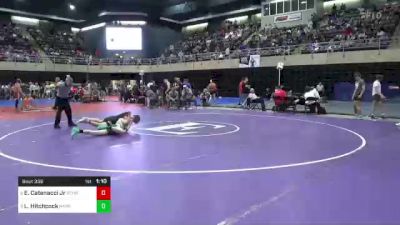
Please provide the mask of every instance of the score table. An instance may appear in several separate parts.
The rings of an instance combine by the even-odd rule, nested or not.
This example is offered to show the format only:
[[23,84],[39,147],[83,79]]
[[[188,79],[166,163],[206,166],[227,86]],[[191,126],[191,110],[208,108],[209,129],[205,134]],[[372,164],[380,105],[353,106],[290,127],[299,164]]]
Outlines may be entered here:
[[18,177],[18,212],[21,213],[111,213],[111,181],[110,177]]

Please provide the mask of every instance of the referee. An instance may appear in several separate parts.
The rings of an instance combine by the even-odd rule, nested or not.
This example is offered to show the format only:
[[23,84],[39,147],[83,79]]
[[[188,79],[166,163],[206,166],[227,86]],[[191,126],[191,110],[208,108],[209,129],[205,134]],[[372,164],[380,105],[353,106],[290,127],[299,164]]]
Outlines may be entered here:
[[61,114],[63,110],[67,116],[68,120],[68,127],[72,127],[77,125],[72,121],[72,111],[69,102],[70,93],[73,82],[72,76],[71,78],[68,74],[65,79],[65,81],[60,80],[60,78],[56,77],[56,86],[57,94],[55,102],[55,106],[57,109],[54,127],[56,129],[60,129]]

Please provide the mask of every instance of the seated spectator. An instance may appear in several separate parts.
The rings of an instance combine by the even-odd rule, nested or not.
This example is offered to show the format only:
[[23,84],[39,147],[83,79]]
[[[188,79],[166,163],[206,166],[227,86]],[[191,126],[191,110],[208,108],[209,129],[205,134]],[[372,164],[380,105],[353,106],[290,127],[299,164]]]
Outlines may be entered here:
[[166,98],[167,102],[167,107],[170,108],[173,106],[175,106],[179,108],[179,94],[177,90],[177,87],[175,86],[170,89],[170,90],[167,94]]
[[288,102],[287,93],[283,88],[282,86],[277,86],[273,95],[274,103],[275,103],[275,107],[274,108],[278,111],[285,111],[288,105]]
[[146,99],[147,107],[152,108],[156,106],[158,102],[158,97],[156,93],[156,91],[157,87],[155,85],[151,85],[150,88],[147,89],[146,94]]
[[190,82],[189,83],[189,79],[185,78],[183,81],[182,85],[186,85],[189,89],[192,89],[192,86]]
[[268,101],[271,99],[272,93],[270,89],[271,88],[266,88],[266,92],[265,97]]
[[304,95],[305,103],[310,109],[310,113],[314,113],[323,114],[324,109],[320,106],[320,96],[316,88],[312,87],[306,87],[306,91]]
[[257,104],[261,104],[262,110],[262,111],[266,111],[265,103],[263,98],[258,97],[255,93],[255,89],[251,87],[250,92],[247,99],[247,106],[250,107],[250,104],[253,103]]
[[28,111],[33,110],[35,109],[35,105],[34,107],[33,102],[34,98],[29,95],[26,95],[23,100],[22,110],[24,111]]
[[196,106],[195,99],[191,88],[188,87],[190,86],[184,85],[183,84],[183,89],[181,95],[181,100],[183,105],[185,109],[187,109],[191,107],[191,103],[193,103],[194,102]]
[[205,88],[204,90],[203,88],[203,92],[200,95],[200,99],[202,103],[202,105],[203,107],[211,105],[210,104],[210,102],[209,101],[211,97],[211,95],[207,88]]
[[325,91],[324,84],[323,86],[322,82],[319,82],[317,86],[316,85],[316,90],[317,90],[320,96],[324,96]]

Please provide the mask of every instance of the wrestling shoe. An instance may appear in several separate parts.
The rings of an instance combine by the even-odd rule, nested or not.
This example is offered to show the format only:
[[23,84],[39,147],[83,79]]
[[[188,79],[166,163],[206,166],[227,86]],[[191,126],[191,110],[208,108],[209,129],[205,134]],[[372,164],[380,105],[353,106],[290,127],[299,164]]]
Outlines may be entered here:
[[70,127],[74,127],[78,126],[74,123],[72,122],[67,125]]
[[400,123],[397,123],[396,126],[400,127]]
[[80,132],[80,129],[77,127],[73,127],[71,130],[71,137],[73,138],[77,136]]

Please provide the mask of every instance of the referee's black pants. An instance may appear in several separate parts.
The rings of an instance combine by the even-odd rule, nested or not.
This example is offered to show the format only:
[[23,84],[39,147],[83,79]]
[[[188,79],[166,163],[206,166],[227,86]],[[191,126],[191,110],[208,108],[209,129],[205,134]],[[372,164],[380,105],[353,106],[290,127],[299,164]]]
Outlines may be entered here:
[[67,117],[69,126],[73,126],[74,124],[72,120],[72,111],[69,103],[69,99],[59,98],[57,98],[56,103],[57,110],[56,115],[55,122],[54,126],[59,126],[61,119],[62,110],[63,112],[64,110]]

